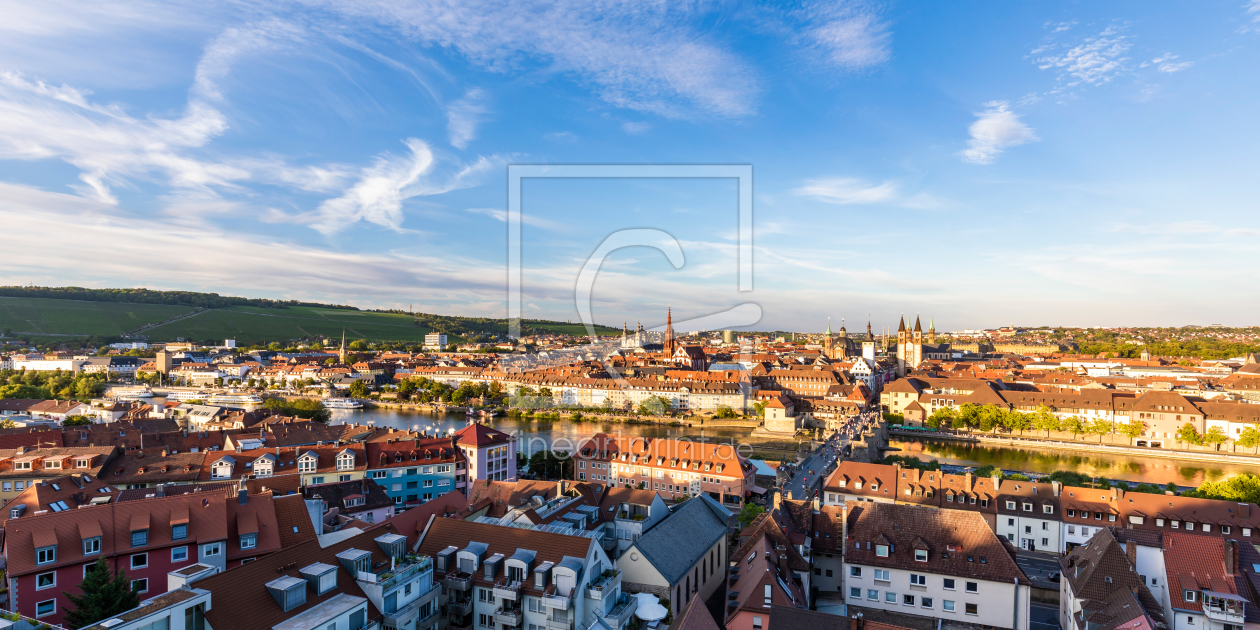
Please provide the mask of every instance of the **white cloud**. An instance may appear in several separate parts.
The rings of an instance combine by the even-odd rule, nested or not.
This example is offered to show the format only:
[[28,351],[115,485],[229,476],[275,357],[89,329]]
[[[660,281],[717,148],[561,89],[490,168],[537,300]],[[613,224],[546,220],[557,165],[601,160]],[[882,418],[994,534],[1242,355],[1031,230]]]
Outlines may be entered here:
[[550,142],[563,143],[571,144],[576,142],[580,139],[577,135],[569,131],[561,131],[543,134],[543,139]]
[[1098,35],[1085,38],[1081,43],[1066,48],[1053,44],[1040,47],[1031,52],[1035,55],[1045,52],[1054,51],[1035,59],[1042,70],[1052,69],[1056,71],[1060,82],[1069,87],[1084,84],[1098,85],[1109,82],[1126,69],[1126,62],[1130,59],[1124,56],[1131,46],[1127,35],[1122,34],[1115,27],[1109,27]]
[[485,103],[485,92],[479,88],[473,88],[466,93],[464,97],[454,102],[447,108],[449,141],[451,145],[460,149],[465,149],[470,141],[476,138],[477,126],[481,123],[489,110]]
[[593,87],[599,98],[616,106],[673,117],[690,116],[694,111],[728,117],[745,116],[753,112],[759,82],[753,70],[736,55],[706,38],[689,26],[705,5],[677,5],[662,3],[588,3],[577,0],[528,0],[506,3],[495,0],[403,0],[387,3],[362,3],[345,0],[311,0],[348,16],[365,18],[397,28],[403,35],[457,51],[475,63],[492,71],[505,72],[540,64],[552,71],[568,74]]
[[[536,217],[532,215],[520,213],[521,224],[529,225],[555,231],[565,230],[565,226],[557,222]],[[487,216],[504,223],[507,223],[507,212],[501,209],[485,208],[468,208],[466,212]]]
[[968,148],[961,153],[964,161],[976,164],[989,164],[1007,148],[1039,140],[1031,128],[1022,122],[1017,115],[1009,110],[1009,104],[1004,101],[995,101],[984,104],[985,110],[975,114],[978,118],[969,128],[971,138],[968,143]]
[[235,26],[226,29],[206,46],[196,68],[192,93],[194,97],[214,101],[224,100],[218,82],[227,76],[238,59],[247,55],[265,53],[273,54],[291,45],[302,43],[306,39],[302,29],[290,23],[274,19],[244,26]]
[[1194,65],[1194,62],[1175,62],[1180,56],[1166,52],[1162,55],[1153,59],[1151,63],[1157,65],[1159,72],[1170,73],[1174,73],[1188,68]]
[[801,187],[791,190],[794,194],[809,197],[828,203],[839,205],[884,203],[895,199],[898,195],[896,185],[889,181],[878,184],[870,184],[859,179],[840,177],[836,178],[809,180]]
[[829,19],[808,31],[808,36],[815,46],[825,51],[828,60],[836,67],[848,69],[861,69],[888,61],[891,55],[890,44],[891,37],[886,25],[871,14],[856,14],[836,17]]
[[339,197],[323,201],[315,212],[300,219],[326,235],[331,235],[358,221],[363,220],[400,232],[403,224],[402,202],[412,197],[435,195],[474,185],[479,176],[489,170],[495,162],[484,157],[471,165],[451,165],[456,170],[452,173],[437,173],[438,161],[427,144],[413,137],[403,141],[411,153],[401,156],[386,153],[378,156],[372,164],[362,169],[356,182]]
[[649,122],[626,122],[622,123],[621,128],[625,133],[633,135],[640,135],[648,131],[653,127]]

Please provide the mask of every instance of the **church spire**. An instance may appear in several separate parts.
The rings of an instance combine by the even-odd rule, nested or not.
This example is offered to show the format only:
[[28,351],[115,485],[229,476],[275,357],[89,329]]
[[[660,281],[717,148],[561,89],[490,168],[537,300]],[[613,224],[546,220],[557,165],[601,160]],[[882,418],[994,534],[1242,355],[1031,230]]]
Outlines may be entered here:
[[827,326],[824,334],[829,337],[833,334],[832,333],[830,326],[830,317],[828,317],[827,322]]
[[903,314],[899,319],[899,326],[897,332],[902,333],[906,332],[905,318]]
[[913,332],[920,333],[922,332],[922,329],[919,316],[916,313],[916,318],[913,330]]
[[342,365],[346,365],[346,352],[345,333],[345,329],[343,326],[342,336],[339,354],[339,360]]

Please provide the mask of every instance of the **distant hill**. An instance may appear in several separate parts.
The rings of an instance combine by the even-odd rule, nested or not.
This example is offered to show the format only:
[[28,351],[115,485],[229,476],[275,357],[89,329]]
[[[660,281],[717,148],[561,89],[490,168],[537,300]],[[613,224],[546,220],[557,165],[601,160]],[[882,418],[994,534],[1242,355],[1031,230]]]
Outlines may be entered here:
[[[155,341],[174,341],[180,338],[200,342],[234,339],[241,345],[279,342],[323,336],[339,338],[344,328],[347,339],[412,343],[422,342],[425,335],[433,330],[461,340],[508,333],[507,319],[463,317],[392,311],[362,310],[352,306],[232,297],[209,293],[154,291],[143,289],[88,289],[73,287],[0,287],[0,327],[15,336],[50,341],[89,337],[102,341],[133,334]],[[553,333],[585,334],[581,324],[522,319],[522,334]],[[599,326],[596,334],[607,335],[620,333],[617,329]]]

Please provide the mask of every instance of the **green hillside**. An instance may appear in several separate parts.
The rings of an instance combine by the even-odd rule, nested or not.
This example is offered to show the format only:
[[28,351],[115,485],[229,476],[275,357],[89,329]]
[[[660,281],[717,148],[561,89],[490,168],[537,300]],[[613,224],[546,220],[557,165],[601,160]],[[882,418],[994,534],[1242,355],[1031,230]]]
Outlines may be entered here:
[[376,341],[401,341],[420,342],[429,331],[409,315],[313,307],[291,307],[284,309],[276,309],[249,307],[233,307],[224,309],[211,309],[191,317],[143,331],[153,341],[172,341],[179,337],[192,340],[222,339],[233,338],[241,344],[249,344],[319,336],[340,337],[343,327],[348,340],[365,339]]
[[0,297],[0,329],[9,329],[15,333],[96,336],[116,336],[145,325],[159,322],[193,312],[195,308],[189,306],[175,305],[120,303],[39,298],[24,298]]

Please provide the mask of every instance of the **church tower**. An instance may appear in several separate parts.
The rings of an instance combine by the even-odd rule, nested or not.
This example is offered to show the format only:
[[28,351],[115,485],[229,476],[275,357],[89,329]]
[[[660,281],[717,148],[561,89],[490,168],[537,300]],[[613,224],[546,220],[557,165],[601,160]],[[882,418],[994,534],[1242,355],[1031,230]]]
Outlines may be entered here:
[[937,343],[936,337],[936,333],[934,325],[934,317],[931,317],[928,332],[928,343],[933,344]]
[[341,365],[346,365],[346,351],[345,334],[345,330],[343,327],[343,332],[341,342],[339,354],[339,360]]
[[672,307],[669,307],[667,314],[667,322],[662,337],[662,341],[663,351],[666,356],[672,357],[676,350],[675,334],[672,325]]
[[832,332],[830,326],[830,318],[828,318],[828,323],[823,338],[823,351],[825,356],[831,359],[834,359],[833,351],[834,343]]

